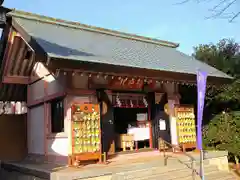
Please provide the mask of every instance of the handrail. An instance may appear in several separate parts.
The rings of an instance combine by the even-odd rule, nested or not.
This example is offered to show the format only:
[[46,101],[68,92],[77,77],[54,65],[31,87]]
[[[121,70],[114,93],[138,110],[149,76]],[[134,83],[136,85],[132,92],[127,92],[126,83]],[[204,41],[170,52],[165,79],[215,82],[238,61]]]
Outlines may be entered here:
[[[187,153],[183,151],[182,151],[184,155],[188,157],[189,159],[190,157],[191,163],[191,167],[190,167],[192,171],[192,179],[195,180],[196,178],[197,173],[196,172],[196,162],[194,158]],[[160,142],[160,139],[163,143],[164,141],[164,145],[170,146],[172,149],[177,150],[175,149],[182,150],[181,147],[180,147],[176,145],[174,145],[161,138],[160,137],[158,142]],[[166,149],[164,146],[163,150],[164,160],[164,166],[167,166],[167,161],[169,156],[166,155]],[[159,149],[160,151],[162,150],[160,149]]]

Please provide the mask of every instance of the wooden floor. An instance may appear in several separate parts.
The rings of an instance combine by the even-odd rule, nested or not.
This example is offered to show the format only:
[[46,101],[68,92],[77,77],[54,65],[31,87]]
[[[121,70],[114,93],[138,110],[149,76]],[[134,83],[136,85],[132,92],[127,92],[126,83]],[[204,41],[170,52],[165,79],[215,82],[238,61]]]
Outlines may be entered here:
[[122,164],[136,162],[142,162],[146,160],[146,159],[151,160],[149,159],[163,158],[163,154],[156,150],[150,150],[152,151],[140,152],[134,151],[128,154],[127,153],[121,154],[122,153],[116,154],[116,156],[115,157],[108,159],[109,165],[112,164],[112,165],[117,164]]

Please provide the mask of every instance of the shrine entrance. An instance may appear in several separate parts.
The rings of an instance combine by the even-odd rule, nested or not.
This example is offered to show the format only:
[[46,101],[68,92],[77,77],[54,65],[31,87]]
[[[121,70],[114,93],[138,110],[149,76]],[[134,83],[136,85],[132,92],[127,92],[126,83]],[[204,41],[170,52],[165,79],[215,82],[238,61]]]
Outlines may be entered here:
[[130,151],[137,150],[140,148],[146,148],[150,146],[150,130],[148,118],[148,104],[146,99],[145,94],[132,94],[122,93],[113,95],[113,105],[114,123],[115,145],[115,152],[124,151]]

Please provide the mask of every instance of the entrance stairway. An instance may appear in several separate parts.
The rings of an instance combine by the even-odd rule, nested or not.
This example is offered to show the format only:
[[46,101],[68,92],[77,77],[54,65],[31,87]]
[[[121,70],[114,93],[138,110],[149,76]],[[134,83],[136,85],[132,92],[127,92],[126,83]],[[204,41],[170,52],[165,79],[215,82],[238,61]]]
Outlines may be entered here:
[[[193,180],[193,179],[197,180],[201,180],[200,176],[199,175],[199,171],[200,167],[198,162],[196,166],[193,171],[190,162],[179,162],[178,160],[174,159],[170,159],[167,161],[169,161],[167,166],[157,167],[151,167],[143,169],[128,171],[117,173],[113,176],[112,180],[128,179],[131,180]],[[236,180],[237,178],[232,172],[224,171],[220,171],[216,165],[211,165],[206,161],[205,160],[204,165],[205,180]]]
[[[163,157],[163,155],[159,155],[159,151],[153,151],[151,152],[137,153],[129,155],[119,155],[108,164],[107,165],[97,164],[88,165],[78,168],[71,168],[50,163],[42,162],[26,161],[19,163],[3,163],[0,173],[0,179],[7,180],[58,180],[200,180],[199,171],[199,159],[198,161],[199,154],[189,153],[195,160],[194,162],[185,155],[181,154],[167,153],[167,161]],[[227,169],[221,168],[213,161],[222,162],[226,154],[222,154],[217,152],[211,152],[204,162],[205,180],[235,180],[238,178],[231,172]]]

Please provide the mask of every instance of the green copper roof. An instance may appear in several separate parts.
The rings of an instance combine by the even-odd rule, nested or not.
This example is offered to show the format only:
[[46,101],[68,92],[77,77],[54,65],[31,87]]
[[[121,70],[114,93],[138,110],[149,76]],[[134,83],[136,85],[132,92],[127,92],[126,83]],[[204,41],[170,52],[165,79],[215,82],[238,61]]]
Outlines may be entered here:
[[13,11],[7,15],[14,17],[12,18],[30,35],[35,38],[37,42],[45,51],[51,57],[98,63],[108,64],[132,67],[174,72],[190,74],[196,74],[197,70],[201,69],[203,71],[207,72],[209,76],[213,76],[223,78],[231,78],[231,77],[222,72],[183,53],[179,52],[176,48],[179,44],[153,39],[147,38],[130,34],[123,33],[85,25],[77,23],[69,22],[64,21],[17,11]]

